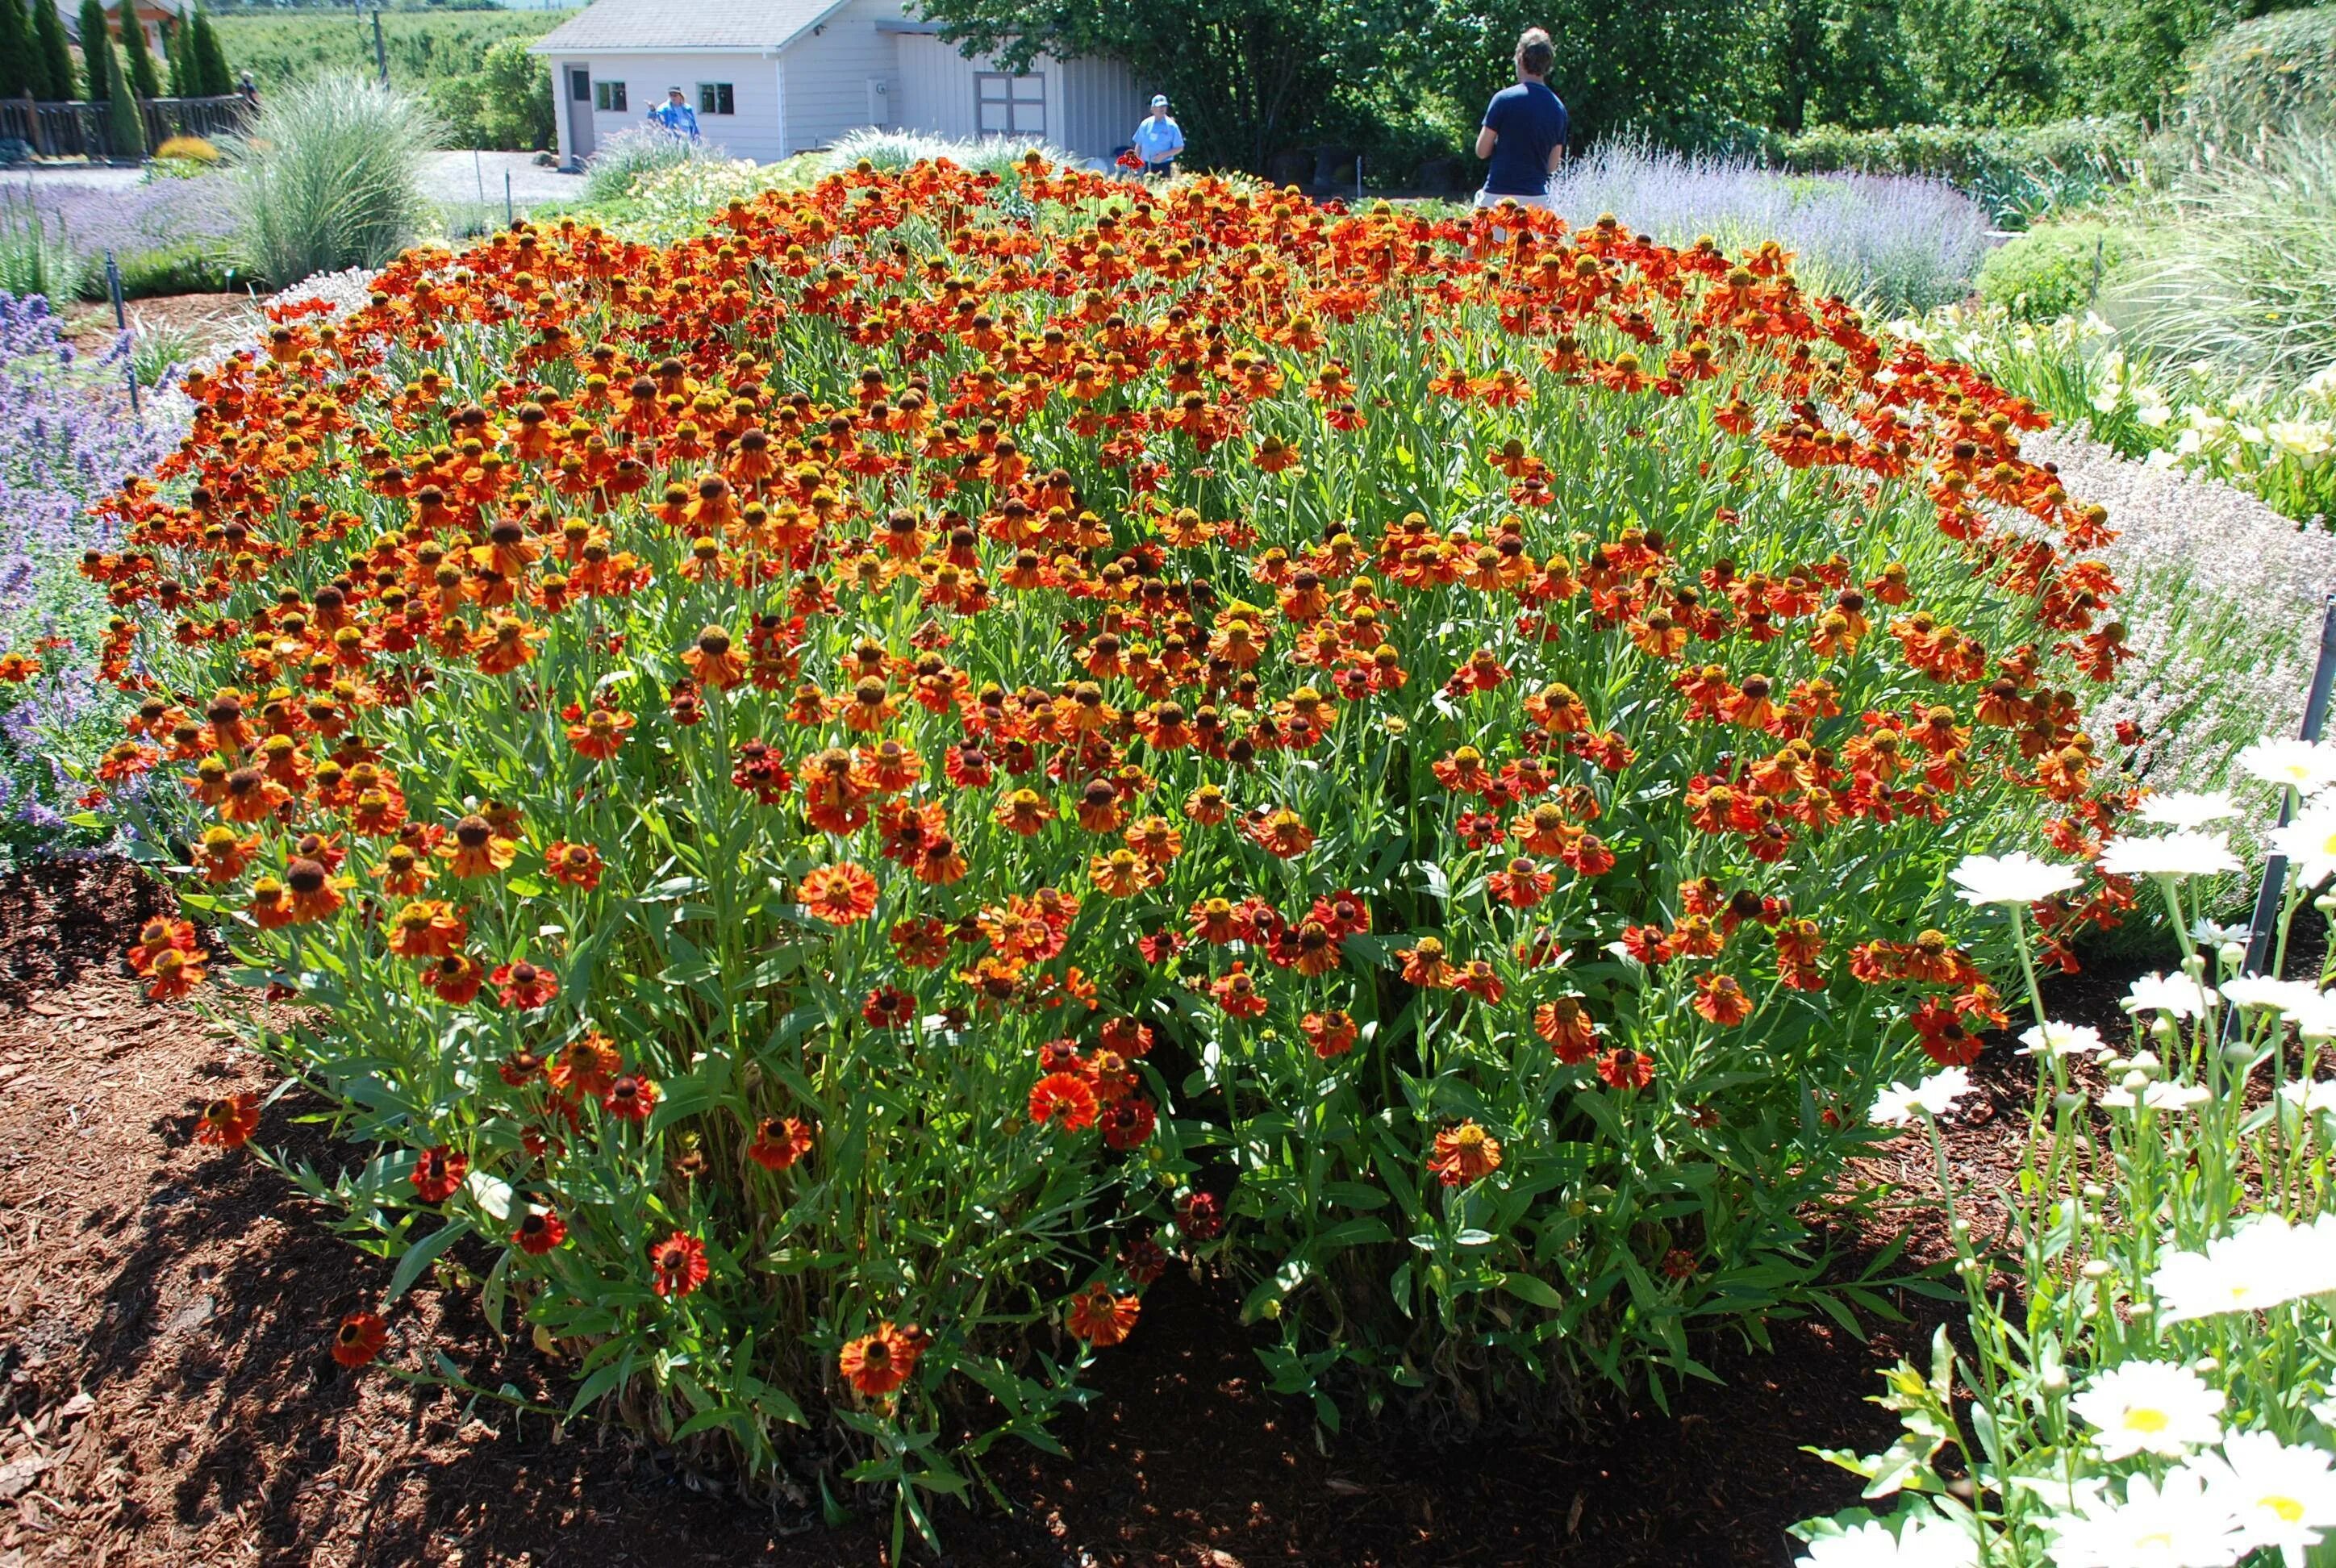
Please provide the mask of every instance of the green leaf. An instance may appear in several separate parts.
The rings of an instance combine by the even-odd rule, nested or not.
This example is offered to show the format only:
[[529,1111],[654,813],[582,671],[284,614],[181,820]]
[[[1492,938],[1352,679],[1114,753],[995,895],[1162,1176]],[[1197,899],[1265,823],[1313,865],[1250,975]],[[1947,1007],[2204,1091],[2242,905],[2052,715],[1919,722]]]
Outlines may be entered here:
[[1538,1277],[1531,1274],[1512,1272],[1504,1275],[1501,1281],[1503,1288],[1510,1293],[1529,1303],[1553,1310],[1562,1310],[1563,1299],[1554,1288]]
[[408,1248],[396,1265],[384,1298],[384,1305],[396,1300],[418,1280],[421,1275],[452,1243],[474,1229],[473,1222],[466,1218],[451,1220]]

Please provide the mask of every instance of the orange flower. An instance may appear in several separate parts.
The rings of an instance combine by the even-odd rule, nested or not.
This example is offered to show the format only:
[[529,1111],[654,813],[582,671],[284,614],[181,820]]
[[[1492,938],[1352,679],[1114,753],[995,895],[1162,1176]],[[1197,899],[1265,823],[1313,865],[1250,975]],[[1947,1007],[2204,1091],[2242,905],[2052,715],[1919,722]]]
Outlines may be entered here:
[[660,1297],[685,1297],[700,1288],[709,1277],[710,1269],[703,1242],[677,1230],[667,1238],[652,1245],[649,1251],[653,1290]]
[[546,868],[555,880],[589,891],[597,889],[603,869],[601,857],[598,849],[590,845],[557,841],[545,851]]
[[1248,836],[1261,848],[1278,858],[1290,859],[1304,854],[1315,842],[1316,835],[1296,811],[1285,806],[1254,820],[1247,826]]
[[353,1369],[368,1364],[376,1359],[386,1345],[388,1335],[386,1323],[375,1313],[360,1310],[348,1313],[341,1321],[335,1333],[331,1351],[333,1359],[342,1367]]
[[1074,1335],[1100,1348],[1116,1345],[1124,1341],[1133,1330],[1140,1312],[1140,1300],[1134,1295],[1114,1296],[1105,1283],[1097,1282],[1072,1296],[1066,1310],[1066,1325]]
[[521,1010],[530,1010],[548,1005],[559,993],[559,983],[555,973],[522,959],[500,965],[487,977],[489,982],[498,988],[499,1000],[503,1007]]
[[1535,1008],[1534,1031],[1551,1045],[1559,1061],[1572,1065],[1587,1059],[1595,1049],[1596,1026],[1579,998],[1562,996]]
[[839,1372],[856,1392],[866,1398],[885,1398],[894,1393],[911,1378],[930,1339],[913,1325],[899,1326],[880,1322],[872,1332],[845,1343],[839,1355]]
[[1036,1125],[1055,1124],[1066,1132],[1076,1132],[1092,1124],[1097,1115],[1098,1101],[1094,1089],[1085,1078],[1067,1072],[1056,1072],[1044,1075],[1031,1089],[1027,1106],[1031,1121]]
[[1502,1163],[1502,1144],[1471,1118],[1436,1134],[1427,1168],[1445,1186],[1471,1184],[1497,1170]]
[[1124,847],[1108,853],[1091,856],[1088,872],[1096,888],[1108,896],[1122,899],[1133,897],[1163,879],[1163,873],[1148,865],[1131,850]]
[[1655,1065],[1652,1057],[1625,1047],[1617,1047],[1600,1055],[1597,1060],[1597,1071],[1601,1079],[1615,1089],[1636,1089],[1647,1087],[1651,1082]]
[[745,679],[745,667],[735,652],[731,633],[717,625],[705,626],[692,646],[681,657],[699,686],[717,692],[738,685]]
[[448,873],[457,878],[489,878],[508,870],[516,857],[517,842],[507,836],[499,835],[485,816],[472,813],[458,821],[448,842],[438,846],[437,854],[448,862]]
[[1342,1009],[1326,1012],[1309,1012],[1301,1020],[1300,1027],[1318,1057],[1327,1060],[1350,1052],[1358,1041],[1358,1028],[1352,1018]]
[[856,923],[868,918],[876,907],[879,887],[873,876],[854,862],[846,862],[815,869],[805,874],[798,888],[799,903],[814,918],[839,927]]
[[606,760],[616,755],[622,747],[636,721],[632,714],[595,706],[581,722],[569,725],[565,732],[574,749],[580,755],[597,760]]
[[435,900],[409,902],[389,923],[388,947],[394,954],[413,959],[442,959],[459,951],[467,938],[467,923],[449,902]]
[[606,1037],[596,1032],[584,1035],[564,1045],[546,1064],[546,1076],[553,1087],[571,1096],[596,1099],[608,1092],[620,1070],[621,1057],[614,1045]]
[[195,1135],[198,1143],[229,1148],[242,1147],[257,1131],[259,1123],[258,1098],[255,1092],[246,1091],[211,1101],[198,1120]]
[[1713,1023],[1725,1027],[1732,1027],[1743,1022],[1753,1011],[1752,1001],[1733,976],[1709,973],[1698,977],[1694,1010]]
[[993,820],[1010,832],[1022,836],[1032,836],[1040,832],[1056,814],[1052,806],[1034,790],[1022,788],[1010,793],[993,812]]
[[787,1170],[811,1152],[814,1141],[811,1129],[802,1121],[793,1117],[763,1119],[747,1148],[748,1156],[767,1171]]
[[1447,959],[1445,945],[1439,939],[1431,936],[1420,938],[1414,947],[1397,950],[1395,956],[1400,960],[1402,978],[1406,983],[1424,989],[1447,988],[1453,984],[1454,969]]

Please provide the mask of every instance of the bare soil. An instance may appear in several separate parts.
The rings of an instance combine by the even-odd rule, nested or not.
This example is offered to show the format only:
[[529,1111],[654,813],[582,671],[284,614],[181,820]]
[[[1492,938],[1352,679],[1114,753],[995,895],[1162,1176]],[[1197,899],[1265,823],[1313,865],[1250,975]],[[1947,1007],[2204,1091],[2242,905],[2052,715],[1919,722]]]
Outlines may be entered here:
[[[272,1075],[183,1006],[148,1004],[116,957],[158,896],[117,862],[48,862],[0,877],[0,1568],[34,1564],[573,1565],[771,1562],[822,1568],[887,1563],[888,1520],[823,1525],[814,1511],[774,1511],[603,1423],[567,1427],[332,1363],[326,1339],[341,1313],[377,1298],[388,1271],[324,1228],[324,1212],[253,1159],[193,1144],[194,1115],[223,1090],[273,1087]],[[1908,1291],[1903,1322],[1873,1324],[1864,1342],[1821,1319],[1775,1323],[1773,1355],[1715,1346],[1720,1386],[1613,1418],[1576,1441],[1499,1437],[1435,1448],[1401,1429],[1319,1433],[1309,1407],[1266,1392],[1229,1283],[1173,1274],[1153,1290],[1134,1338],[1101,1361],[1092,1404],[1056,1426],[1067,1454],[994,1453],[988,1475],[1010,1505],[945,1512],[946,1562],[963,1565],[1539,1564],[1789,1564],[1786,1524],[1854,1501],[1856,1482],[1799,1450],[1802,1444],[1872,1448],[1889,1439],[1892,1419],[1867,1403],[1880,1368],[1925,1349],[1946,1310]],[[1952,1130],[1952,1154],[1962,1178],[2000,1174],[2016,1154],[2027,1085],[2010,1066],[1984,1075],[1991,1094]],[[1880,1150],[1867,1170],[1906,1189],[1879,1226],[1908,1225],[1914,1261],[1938,1257],[1942,1234],[1920,1206],[1932,1182],[1927,1144],[1908,1137]],[[394,1315],[401,1345],[486,1343],[469,1302],[423,1287]],[[292,1096],[269,1107],[262,1138],[327,1169],[346,1156]],[[523,1349],[470,1369],[484,1384],[558,1390],[558,1372]]]

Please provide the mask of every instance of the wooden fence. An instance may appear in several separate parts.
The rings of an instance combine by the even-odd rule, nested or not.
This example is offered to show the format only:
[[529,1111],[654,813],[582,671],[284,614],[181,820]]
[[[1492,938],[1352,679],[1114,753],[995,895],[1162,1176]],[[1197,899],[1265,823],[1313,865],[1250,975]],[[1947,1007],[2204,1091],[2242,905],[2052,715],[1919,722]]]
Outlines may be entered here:
[[[99,102],[36,102],[29,97],[0,100],[0,138],[21,141],[43,156],[82,156],[102,161],[115,156],[107,133],[108,105]],[[148,152],[175,134],[212,138],[240,130],[251,108],[239,95],[158,99],[141,102]]]

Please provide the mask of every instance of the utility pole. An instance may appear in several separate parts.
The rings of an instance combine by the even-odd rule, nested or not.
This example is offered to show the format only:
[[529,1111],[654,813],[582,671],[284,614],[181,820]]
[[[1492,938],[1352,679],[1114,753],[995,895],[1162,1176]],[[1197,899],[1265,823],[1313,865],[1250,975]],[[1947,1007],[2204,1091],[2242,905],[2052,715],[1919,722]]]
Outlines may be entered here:
[[375,9],[372,14],[373,31],[380,83],[385,88],[389,85],[389,78],[380,10]]

